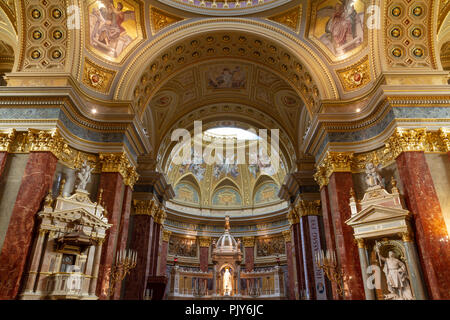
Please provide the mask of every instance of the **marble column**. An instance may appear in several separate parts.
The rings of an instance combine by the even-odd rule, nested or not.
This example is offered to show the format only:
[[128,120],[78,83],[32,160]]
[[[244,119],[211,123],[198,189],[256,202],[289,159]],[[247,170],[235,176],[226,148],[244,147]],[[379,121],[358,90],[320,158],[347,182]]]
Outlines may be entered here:
[[292,230],[292,239],[294,247],[295,255],[296,276],[297,280],[297,286],[300,300],[304,298],[304,293],[306,289],[304,274],[303,255],[301,242],[300,227],[298,222],[298,218],[291,226]]
[[171,231],[167,230],[168,229],[163,229],[162,238],[160,259],[159,270],[159,276],[165,276],[166,274],[167,262],[169,243]]
[[365,293],[366,300],[375,300],[375,293],[374,289],[370,289],[367,284],[368,274],[367,272],[369,264],[369,260],[366,246],[364,240],[365,239],[356,239],[358,246],[358,250],[360,261],[361,270]]
[[133,227],[130,244],[130,248],[137,252],[137,263],[135,268],[126,279],[125,286],[124,299],[129,300],[143,300],[148,278],[150,274],[151,255],[152,243],[152,238],[154,222],[151,212],[151,206],[149,205],[133,216]]
[[15,299],[18,293],[21,280],[32,241],[32,237],[35,219],[35,215],[40,208],[43,200],[52,186],[52,182],[56,167],[57,159],[51,152],[31,152],[27,163],[12,213],[0,256],[0,299]]
[[428,165],[423,151],[414,151],[410,152],[403,152],[397,157],[396,161],[399,173],[404,189],[404,195],[408,209],[413,213],[413,217],[416,230],[416,241],[419,251],[425,280],[427,284],[430,297],[435,300],[441,300],[450,299],[450,274],[448,271],[450,264],[450,240],[443,215]]
[[156,276],[157,274],[157,269],[159,253],[160,234],[161,230],[161,224],[154,220],[153,232],[152,237],[151,255],[150,270],[150,275],[152,276]]
[[314,269],[314,262],[311,248],[311,244],[309,228],[308,217],[306,216],[301,216],[299,224],[300,228],[301,245],[302,247],[303,269],[305,282],[306,298],[308,300],[315,300],[316,298],[315,290]]
[[30,292],[34,292],[35,284],[41,258],[45,239],[48,231],[46,230],[40,229],[37,238],[36,243],[31,253],[32,258],[29,269],[26,279],[25,286],[23,290],[25,293]]
[[100,179],[100,186],[99,188],[103,190],[103,197],[104,205],[107,211],[108,222],[113,225],[107,230],[105,240],[103,245],[96,294],[100,300],[109,299],[110,274],[116,250],[116,244],[119,227],[119,221],[122,210],[123,193],[124,187],[123,179],[120,173],[112,172],[102,172]]
[[[117,243],[115,252],[119,252],[127,249],[127,244],[129,229],[129,221],[131,208],[132,196],[132,188],[129,186],[125,186],[124,196],[123,199],[122,210],[119,227]],[[115,284],[113,299],[116,300],[120,299],[122,285],[122,281]]]
[[420,261],[417,252],[415,244],[412,236],[408,233],[402,234],[402,238],[406,253],[406,257],[408,265],[409,273],[411,284],[415,294],[415,298],[418,300],[423,300],[427,299],[426,291],[424,287],[423,275],[420,269]]
[[[329,199],[328,186],[324,184],[320,190],[321,198],[321,202],[323,222],[325,234],[326,246],[327,251],[336,251],[335,234],[333,221],[330,208],[330,203]],[[331,281],[327,281],[332,284],[331,285],[332,296],[334,300],[340,300],[341,298],[337,291],[337,284]]]
[[95,294],[97,286],[98,275],[100,264],[101,255],[103,242],[104,241],[102,238],[100,241],[99,239],[95,247],[94,259],[92,269],[91,279],[89,289],[89,295],[91,296]]
[[288,231],[283,231],[283,235],[285,240],[285,247],[287,260],[288,274],[288,287],[286,291],[287,293],[287,298],[290,300],[295,300],[295,284],[294,267],[294,263],[292,253],[293,247],[292,249],[292,244],[291,239],[292,239],[290,230],[286,230]]
[[0,152],[0,177],[1,177],[5,168],[7,160],[8,153],[6,152]]
[[351,216],[351,210],[349,204],[351,189],[353,189],[353,181],[351,172],[333,172],[330,178],[328,187],[331,213],[334,226],[337,256],[338,261],[343,273],[343,281],[345,293],[345,299],[350,300],[364,300],[365,296],[359,259],[358,249],[354,240],[352,227],[345,223]]
[[211,238],[207,237],[200,237],[199,240],[200,251],[199,254],[200,270],[204,272],[208,271],[209,250],[211,242]]
[[255,238],[253,237],[244,237],[243,240],[244,249],[245,253],[245,262],[246,272],[250,272],[253,271],[254,267],[254,258],[255,260],[254,254]]

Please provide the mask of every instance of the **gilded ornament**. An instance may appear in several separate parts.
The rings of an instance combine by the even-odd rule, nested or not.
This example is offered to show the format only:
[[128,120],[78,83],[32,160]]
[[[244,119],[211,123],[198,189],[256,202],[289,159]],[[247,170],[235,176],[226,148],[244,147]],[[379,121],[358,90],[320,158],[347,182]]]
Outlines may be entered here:
[[164,228],[163,230],[162,237],[162,241],[167,242],[169,242],[170,236],[172,232]]
[[2,133],[0,133],[0,151],[3,152],[10,152],[11,147],[13,142],[16,137],[16,131],[17,130],[13,129],[8,132]]
[[156,202],[153,200],[138,200],[134,199],[133,201],[134,207],[134,214],[137,215],[147,215],[152,216],[157,206]]
[[58,129],[48,132],[29,129],[27,138],[30,145],[29,149],[31,152],[38,152],[40,151],[51,152],[58,158],[65,154],[66,155],[70,155],[73,151],[69,147],[67,143],[60,134]]
[[419,6],[417,6],[413,8],[412,12],[414,16],[419,17],[423,14],[423,8]]
[[199,242],[199,246],[202,247],[207,247],[209,248],[211,244],[211,238],[209,237],[200,237],[198,238]]
[[358,247],[358,248],[365,249],[366,247],[365,243],[363,238],[358,238],[356,239],[355,239],[357,243]]
[[396,6],[397,7],[392,8],[391,12],[394,17],[399,17],[402,13],[402,9],[400,7]]
[[243,237],[243,243],[244,247],[254,247],[255,243],[255,237]]
[[284,238],[285,242],[291,242],[291,232],[290,230],[286,230],[282,232],[282,234]]
[[270,20],[278,23],[287,27],[292,30],[296,32],[298,32],[298,31],[300,24],[302,7],[300,6],[299,6],[294,8],[280,14],[275,15],[268,18]]
[[338,70],[338,72],[340,79],[345,91],[351,91],[357,89],[366,85],[371,81],[369,60],[368,56],[367,56],[354,65],[342,70]]
[[425,151],[426,133],[426,129],[407,129],[397,128],[394,133],[389,139],[385,146],[386,146],[385,152],[388,152],[393,154],[395,158],[403,152],[412,151]]
[[304,216],[309,216],[313,215],[318,216],[316,215],[321,215],[320,206],[320,200],[316,200],[310,201],[306,200],[302,200],[297,203],[295,207],[298,217],[300,218]]
[[107,69],[97,65],[93,62],[88,59],[85,59],[83,75],[83,83],[92,88],[102,93],[106,93],[109,91],[112,81],[116,74],[116,72],[112,70]]
[[41,17],[41,12],[37,9],[33,9],[31,13],[32,18],[37,20],[38,19]]
[[154,34],[171,25],[180,21],[184,20],[184,18],[176,16],[176,15],[171,14],[151,6],[150,11],[151,23],[152,29]]

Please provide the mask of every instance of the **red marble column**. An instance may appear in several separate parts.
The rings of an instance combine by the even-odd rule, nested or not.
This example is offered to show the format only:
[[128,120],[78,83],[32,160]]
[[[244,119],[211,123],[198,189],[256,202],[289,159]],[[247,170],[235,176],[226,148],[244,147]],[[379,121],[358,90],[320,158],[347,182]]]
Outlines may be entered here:
[[149,214],[133,215],[133,229],[130,244],[130,248],[137,251],[137,261],[136,266],[127,278],[125,284],[124,300],[143,300],[148,278],[150,274],[151,250],[153,227],[153,217]]
[[330,208],[335,232],[336,252],[339,264],[342,268],[344,278],[345,300],[364,300],[365,296],[357,246],[354,240],[352,227],[348,226],[345,222],[351,217],[351,210],[349,205],[350,191],[353,187],[352,173],[348,172],[336,172],[331,175],[328,187]]
[[301,239],[299,223],[294,223],[292,226],[292,238],[294,247],[295,255],[296,274],[297,280],[297,286],[300,300],[303,298],[303,293],[306,287],[305,284],[304,272],[303,259],[303,255],[301,243]]
[[309,291],[309,300],[315,300],[316,298],[315,284],[314,269],[313,263],[314,263],[311,246],[311,242],[309,229],[308,218],[307,216],[302,216],[299,223],[300,229],[300,233],[302,245],[303,260],[305,284],[305,288]]
[[[330,204],[328,190],[328,186],[323,186],[320,191],[321,197],[322,214],[326,244],[326,249],[331,252],[332,251],[336,251],[335,235],[333,221],[330,208]],[[335,282],[331,282],[332,294],[334,300],[342,299],[337,292],[337,287]]]
[[204,272],[207,272],[208,270],[208,256],[209,248],[207,247],[200,247],[199,258],[200,266],[200,270]]
[[161,228],[161,224],[158,223],[154,221],[153,231],[152,238],[151,257],[150,270],[150,275],[153,276],[157,276],[157,268],[159,253],[160,234]]
[[0,152],[0,178],[2,175],[6,165],[7,157],[8,153],[6,152]]
[[31,244],[35,219],[35,215],[41,207],[42,200],[44,199],[51,187],[54,174],[56,167],[57,159],[51,152],[31,152],[29,157],[11,216],[8,228],[0,256],[0,300],[9,299],[15,299],[18,293],[22,276]]
[[[117,243],[116,248],[117,246],[116,252],[120,252],[122,250],[126,250],[127,246],[128,235],[129,227],[129,221],[131,208],[132,196],[132,190],[130,186],[125,186],[125,190],[123,199],[122,210],[120,221],[118,236]],[[121,288],[123,283],[121,282],[116,283],[113,299],[117,300],[120,299]]]
[[170,236],[170,231],[164,229],[163,232],[162,240],[161,245],[160,259],[159,270],[159,276],[166,276],[167,259],[168,255],[169,240]]
[[123,191],[124,185],[122,176],[118,173],[102,173],[100,180],[100,189],[103,189],[103,198],[105,206],[107,210],[107,215],[108,221],[112,226],[107,232],[102,248],[101,259],[96,290],[96,294],[100,300],[108,299],[109,297],[110,274],[116,250],[116,242],[119,229],[119,222],[123,198]]
[[287,290],[287,298],[290,300],[295,300],[295,283],[294,268],[294,264],[292,252],[291,232],[287,231],[288,232],[283,232],[283,234],[285,238],[285,246],[287,259],[288,277],[288,282],[289,284]]
[[425,281],[427,282],[431,299],[450,299],[450,241],[445,222],[428,165],[427,165],[424,152],[403,152],[396,160],[400,177],[403,183],[406,203],[413,216],[416,229],[416,240],[420,254]]

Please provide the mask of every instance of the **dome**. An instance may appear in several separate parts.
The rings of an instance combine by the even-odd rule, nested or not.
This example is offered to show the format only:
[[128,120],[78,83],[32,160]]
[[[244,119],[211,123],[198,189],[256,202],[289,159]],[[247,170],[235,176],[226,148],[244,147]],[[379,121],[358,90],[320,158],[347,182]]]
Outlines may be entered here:
[[229,219],[228,215],[225,219],[225,229],[224,234],[221,235],[215,244],[214,253],[239,253],[240,251],[240,242],[236,241],[235,239],[229,232],[230,227],[229,223]]

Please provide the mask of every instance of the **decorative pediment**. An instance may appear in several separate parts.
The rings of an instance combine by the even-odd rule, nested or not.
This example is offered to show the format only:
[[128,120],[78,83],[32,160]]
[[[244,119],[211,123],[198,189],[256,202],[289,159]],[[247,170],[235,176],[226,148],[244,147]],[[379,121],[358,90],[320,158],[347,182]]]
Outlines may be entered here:
[[108,229],[112,225],[108,223],[108,219],[102,216],[95,215],[83,208],[79,208],[62,211],[46,212],[42,212],[38,215],[43,218],[50,218],[53,222],[58,221],[64,222],[66,223],[75,222],[80,225],[91,227],[100,227]]

